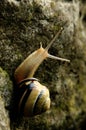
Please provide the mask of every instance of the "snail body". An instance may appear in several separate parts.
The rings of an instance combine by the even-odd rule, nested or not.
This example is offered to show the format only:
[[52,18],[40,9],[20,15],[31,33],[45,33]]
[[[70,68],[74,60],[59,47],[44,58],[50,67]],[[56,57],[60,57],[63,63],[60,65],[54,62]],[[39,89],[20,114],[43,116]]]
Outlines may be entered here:
[[26,58],[19,66],[15,71],[15,72],[14,76],[18,87],[18,96],[19,94],[18,103],[18,109],[19,113],[25,116],[29,116],[28,117],[37,115],[42,113],[46,111],[50,108],[50,96],[48,88],[43,85],[40,84],[36,78],[33,78],[34,74],[39,66],[46,58],[50,58],[60,60],[69,62],[69,60],[65,59],[50,55],[48,52],[48,50],[54,41],[58,36],[61,32],[63,30],[60,30],[50,43],[45,49],[41,46],[38,50],[35,51]]

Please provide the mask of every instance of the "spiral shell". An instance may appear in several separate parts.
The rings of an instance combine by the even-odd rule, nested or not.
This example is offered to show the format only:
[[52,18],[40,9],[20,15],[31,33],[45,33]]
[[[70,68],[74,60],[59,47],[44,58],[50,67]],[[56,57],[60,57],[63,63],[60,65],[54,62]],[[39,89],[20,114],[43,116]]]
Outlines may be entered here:
[[38,115],[46,111],[50,108],[50,99],[49,90],[44,86],[40,84],[37,80],[38,79],[32,78],[28,79],[27,79],[23,81],[19,84],[19,107],[18,105],[20,115],[29,116],[29,117],[32,116]]

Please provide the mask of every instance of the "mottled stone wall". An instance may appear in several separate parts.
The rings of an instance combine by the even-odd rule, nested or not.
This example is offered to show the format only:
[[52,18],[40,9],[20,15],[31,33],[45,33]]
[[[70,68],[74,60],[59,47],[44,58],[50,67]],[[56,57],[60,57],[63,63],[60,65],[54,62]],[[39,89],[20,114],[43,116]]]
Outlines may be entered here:
[[[86,3],[84,0],[80,1],[76,0],[73,1],[71,0],[15,0],[0,0],[0,130],[36,130],[34,129],[41,130],[60,130],[85,130],[86,116]],[[43,114],[35,117],[30,118],[26,118],[22,117],[21,120],[19,117],[13,118],[17,115],[14,110],[15,103],[14,90],[15,85],[14,76],[14,72],[16,68],[27,56],[40,47],[40,41],[45,48],[63,25],[64,29],[61,34],[56,40],[53,44],[49,51],[53,55],[69,59],[70,63],[48,59],[41,64],[34,77],[39,78],[40,82],[47,86],[50,91],[51,102],[51,106],[50,110]]]

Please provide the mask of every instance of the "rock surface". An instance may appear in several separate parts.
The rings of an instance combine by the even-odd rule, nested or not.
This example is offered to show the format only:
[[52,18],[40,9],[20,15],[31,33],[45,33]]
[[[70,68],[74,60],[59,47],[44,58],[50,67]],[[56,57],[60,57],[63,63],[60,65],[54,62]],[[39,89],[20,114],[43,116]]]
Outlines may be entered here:
[[[1,15],[0,22],[0,67],[1,65],[0,72],[0,129],[3,130],[35,130],[33,129],[42,130],[58,130],[56,129],[65,130],[85,130],[86,114],[86,55],[86,6],[86,1],[70,0],[63,0],[65,1],[57,0],[59,1],[53,0],[0,0],[0,17]],[[47,86],[50,91],[51,99],[51,109],[45,113],[41,115],[35,117],[29,118],[18,118],[14,121],[13,118],[15,114],[13,110],[13,103],[15,103],[13,96],[15,84],[13,75],[16,68],[29,54],[39,48],[41,42],[44,48],[49,43],[62,26],[65,28],[59,37],[54,43],[50,49],[49,52],[54,55],[66,58],[71,60],[70,64],[64,62],[47,59],[41,64],[34,77],[40,78],[40,82]],[[9,114],[11,110],[11,115]]]
[[4,71],[1,67],[0,70],[0,130],[10,130],[10,123],[9,112],[7,108],[9,108],[10,104],[10,102],[12,94],[11,95],[12,91],[12,82],[10,80],[9,75],[5,72],[7,71]]

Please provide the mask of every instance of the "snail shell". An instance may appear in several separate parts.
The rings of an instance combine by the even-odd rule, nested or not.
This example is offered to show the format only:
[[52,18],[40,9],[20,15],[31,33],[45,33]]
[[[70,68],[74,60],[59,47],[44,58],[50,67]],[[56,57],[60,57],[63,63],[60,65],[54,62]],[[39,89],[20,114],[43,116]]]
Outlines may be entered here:
[[19,87],[19,96],[20,94],[19,99],[19,104],[18,106],[20,115],[29,116],[29,117],[33,116],[38,115],[46,111],[50,108],[50,99],[49,90],[44,86],[39,83],[37,79],[29,78],[31,79],[27,79],[27,80],[22,82]]
[[39,66],[43,61],[44,59],[49,58],[65,61],[69,62],[69,60],[65,59],[50,55],[48,52],[48,50],[54,41],[58,36],[61,33],[62,29],[56,34],[56,35],[50,43],[45,49],[41,46],[40,48],[28,56],[19,66],[15,71],[14,78],[15,76],[16,83],[18,87],[18,96],[19,94],[18,103],[18,109],[19,113],[25,116],[30,116],[28,117],[40,114],[43,112],[47,111],[50,107],[50,97],[48,88],[40,84],[36,78],[33,78],[35,72]]

